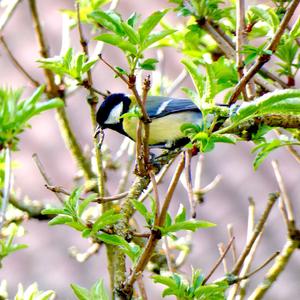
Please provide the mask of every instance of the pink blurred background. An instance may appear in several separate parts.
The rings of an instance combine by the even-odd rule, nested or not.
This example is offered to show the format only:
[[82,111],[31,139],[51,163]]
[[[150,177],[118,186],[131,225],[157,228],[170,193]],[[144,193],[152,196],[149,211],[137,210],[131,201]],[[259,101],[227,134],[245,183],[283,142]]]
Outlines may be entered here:
[[[241,251],[246,238],[248,197],[252,196],[256,202],[258,216],[263,211],[269,193],[278,190],[270,161],[278,158],[290,198],[294,201],[297,216],[299,217],[300,170],[294,159],[283,149],[275,151],[255,173],[252,167],[253,156],[250,152],[253,145],[249,143],[241,143],[236,146],[218,145],[214,151],[205,155],[202,184],[206,185],[219,173],[222,177],[220,184],[211,192],[206,195],[204,203],[198,209],[198,218],[216,222],[218,226],[208,230],[201,230],[193,235],[194,245],[190,256],[183,269],[189,274],[192,266],[208,272],[219,256],[216,244],[228,241],[226,224],[233,223],[238,250]],[[0,275],[0,279],[7,279],[10,291],[15,292],[19,281],[26,286],[36,281],[41,289],[54,289],[57,293],[57,299],[74,299],[69,284],[75,283],[89,288],[99,277],[104,278],[107,286],[106,260],[104,248],[82,265],[68,255],[68,247],[75,246],[82,252],[90,245],[77,232],[64,226],[49,227],[46,222],[32,220],[25,223],[26,235],[18,241],[27,244],[29,248],[13,254],[4,260]],[[53,110],[37,117],[31,121],[32,128],[27,130],[21,137],[20,151],[13,154],[20,165],[15,171],[15,188],[20,188],[22,195],[47,203],[59,204],[53,194],[44,188],[44,182],[32,159],[32,154],[37,153],[54,183],[70,190],[74,187],[73,178],[77,168],[62,140],[55,118],[55,114]],[[27,1],[23,1],[5,29],[4,35],[14,54],[35,79],[43,81],[42,72],[35,61],[39,56]],[[37,2],[44,28],[50,48],[51,55],[58,55],[60,51],[62,18],[59,9],[73,9],[73,1],[41,0]],[[85,99],[86,91],[81,90],[69,99],[67,109],[73,128],[82,146],[92,147],[92,129],[90,123],[88,107]],[[253,264],[254,268],[276,251],[281,249],[285,240],[285,227],[278,209],[275,206],[267,223],[263,237]],[[264,299],[298,299],[300,294],[299,278],[300,266],[300,254],[298,250],[293,256],[286,270]],[[14,67],[3,49],[0,47],[0,72],[1,84],[15,88],[25,86],[25,96],[33,91],[28,82]],[[148,15],[155,10],[169,6],[168,1],[154,0],[149,2],[121,0],[117,10],[127,18],[134,10],[143,16]],[[95,85],[98,89],[114,92],[127,91],[121,81],[114,78],[114,74],[99,62],[93,73]],[[170,79],[174,80],[182,70],[179,53],[172,49],[164,49],[165,69]],[[105,46],[103,56],[115,65],[124,66],[123,53],[109,46]],[[179,201],[189,205],[183,186],[179,185],[170,211],[174,214],[177,210]],[[114,133],[106,132],[106,142],[115,154],[120,144],[120,136]],[[149,299],[160,299],[161,286],[151,283],[146,272],[145,278],[148,284]],[[108,173],[108,186],[111,193],[115,192],[118,182],[115,175]],[[262,280],[265,269],[254,276],[249,291]],[[72,33],[72,46],[79,50],[79,46],[76,29]],[[160,188],[163,195],[172,173],[171,170]],[[224,275],[221,266],[212,278]],[[167,19],[178,22],[173,12]],[[188,80],[182,86],[191,85]],[[183,96],[178,90],[176,96]]]

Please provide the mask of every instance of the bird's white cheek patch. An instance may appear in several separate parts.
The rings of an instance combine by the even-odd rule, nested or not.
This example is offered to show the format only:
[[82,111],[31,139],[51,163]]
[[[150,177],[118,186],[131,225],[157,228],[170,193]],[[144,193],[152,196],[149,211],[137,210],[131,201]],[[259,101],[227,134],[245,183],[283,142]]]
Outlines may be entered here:
[[105,124],[118,124],[120,121],[120,117],[122,113],[123,109],[123,102],[121,102],[113,108],[110,113],[107,119],[104,123]]

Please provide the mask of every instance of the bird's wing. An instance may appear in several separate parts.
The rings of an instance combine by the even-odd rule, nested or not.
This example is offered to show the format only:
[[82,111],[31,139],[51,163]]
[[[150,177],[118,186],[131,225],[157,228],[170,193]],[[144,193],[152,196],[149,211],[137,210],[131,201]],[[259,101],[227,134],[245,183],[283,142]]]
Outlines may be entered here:
[[175,113],[189,111],[196,111],[200,112],[199,108],[190,100],[188,99],[182,99],[165,97],[155,96],[148,96],[147,98],[146,105],[146,109],[150,118],[154,119],[156,118],[160,118],[170,114]]

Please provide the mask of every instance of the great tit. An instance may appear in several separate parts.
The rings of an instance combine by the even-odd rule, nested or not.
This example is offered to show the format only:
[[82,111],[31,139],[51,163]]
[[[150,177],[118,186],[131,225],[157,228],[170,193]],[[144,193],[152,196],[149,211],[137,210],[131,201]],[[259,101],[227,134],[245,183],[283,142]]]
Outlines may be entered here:
[[[202,119],[202,115],[198,107],[189,99],[180,99],[157,96],[147,96],[146,109],[148,114],[151,119],[149,134],[149,146],[168,149],[172,149],[183,146],[189,142],[189,140],[180,129],[183,124],[187,123],[200,124]],[[97,122],[102,129],[109,128],[136,141],[136,131],[138,119],[137,117],[121,117],[126,113],[132,110],[137,106],[134,100],[133,96],[129,96],[122,93],[116,93],[108,95],[97,111]]]

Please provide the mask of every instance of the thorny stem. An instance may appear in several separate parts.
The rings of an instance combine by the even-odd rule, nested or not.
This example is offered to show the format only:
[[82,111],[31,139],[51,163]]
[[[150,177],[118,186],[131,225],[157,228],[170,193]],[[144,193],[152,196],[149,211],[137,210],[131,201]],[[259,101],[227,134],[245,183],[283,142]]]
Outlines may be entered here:
[[251,250],[255,242],[259,235],[262,231],[272,208],[276,200],[278,199],[279,195],[278,193],[274,193],[269,195],[269,197],[266,208],[265,209],[253,232],[251,239],[250,239],[245,247],[244,251],[243,251],[238,260],[234,266],[232,271],[231,273],[235,275],[238,275],[242,267],[244,262]]
[[20,72],[21,73],[35,86],[37,87],[40,86],[40,83],[31,76],[23,67],[16,58],[10,49],[3,35],[2,36],[0,32],[0,39],[3,45],[3,46],[9,57],[12,61],[13,63]]
[[5,172],[3,194],[1,203],[0,220],[0,231],[5,221],[5,216],[7,208],[9,202],[9,198],[11,187],[11,175],[12,177],[11,170],[12,165],[11,158],[11,150],[9,146],[7,146],[5,150]]
[[202,285],[206,285],[205,284],[213,274],[216,270],[218,267],[222,262],[229,250],[234,240],[234,236],[229,242],[226,248],[223,253],[216,262],[209,273],[208,274],[203,281]]
[[[249,81],[258,71],[264,64],[270,60],[271,55],[267,54],[263,54],[259,56],[255,63],[248,71],[239,82],[234,89],[233,93],[230,98],[229,105],[235,103],[240,93],[245,86]],[[266,49],[274,53],[276,50],[282,36],[299,3],[300,0],[293,0],[288,7],[284,16],[278,28],[269,45]]]

